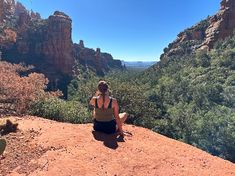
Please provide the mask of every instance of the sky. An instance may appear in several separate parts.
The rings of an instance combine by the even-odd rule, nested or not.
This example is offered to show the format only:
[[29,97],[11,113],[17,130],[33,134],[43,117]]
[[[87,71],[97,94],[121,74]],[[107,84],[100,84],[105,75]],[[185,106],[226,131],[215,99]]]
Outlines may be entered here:
[[176,39],[178,33],[204,19],[209,15],[213,15],[219,10],[220,4],[220,0],[55,0],[17,0],[20,2],[29,10],[40,13],[42,18],[47,18],[57,10],[62,11],[71,17],[72,21],[72,39],[74,43],[79,43],[79,40],[83,40],[86,47],[95,49],[99,47],[101,51],[111,53],[114,58],[127,61],[158,61],[160,56],[163,52],[163,49],[168,46],[169,43]]

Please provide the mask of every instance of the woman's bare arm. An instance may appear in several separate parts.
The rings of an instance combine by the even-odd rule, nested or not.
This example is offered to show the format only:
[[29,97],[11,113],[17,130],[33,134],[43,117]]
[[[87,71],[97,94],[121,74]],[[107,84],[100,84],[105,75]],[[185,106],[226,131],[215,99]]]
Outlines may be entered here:
[[99,95],[99,91],[96,91],[95,95],[92,97],[89,103],[89,105],[95,106],[95,101]]
[[93,114],[92,119],[96,118],[95,117],[95,113],[94,109],[95,105],[95,101],[96,97],[93,96],[90,101],[89,104],[89,109],[92,110],[93,110]]
[[95,106],[95,101],[96,97],[93,96],[90,101],[89,104],[90,105]]

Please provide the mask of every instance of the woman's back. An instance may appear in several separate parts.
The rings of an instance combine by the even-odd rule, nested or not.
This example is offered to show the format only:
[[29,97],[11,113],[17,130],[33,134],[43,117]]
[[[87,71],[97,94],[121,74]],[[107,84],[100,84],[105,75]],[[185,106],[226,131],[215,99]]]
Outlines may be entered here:
[[104,100],[100,97],[97,97],[95,100],[95,106],[94,115],[96,120],[99,121],[105,122],[106,121],[110,121],[114,119],[114,113],[112,105],[112,100],[114,100],[110,97],[105,98],[105,102],[102,101]]

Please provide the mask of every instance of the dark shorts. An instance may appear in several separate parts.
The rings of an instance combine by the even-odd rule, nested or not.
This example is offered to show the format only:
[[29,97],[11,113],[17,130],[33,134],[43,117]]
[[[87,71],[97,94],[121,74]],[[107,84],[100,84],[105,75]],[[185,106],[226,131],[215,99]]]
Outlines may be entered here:
[[98,131],[109,134],[112,134],[116,132],[116,122],[117,121],[113,120],[107,122],[103,122],[95,120],[93,122],[93,127],[95,131]]

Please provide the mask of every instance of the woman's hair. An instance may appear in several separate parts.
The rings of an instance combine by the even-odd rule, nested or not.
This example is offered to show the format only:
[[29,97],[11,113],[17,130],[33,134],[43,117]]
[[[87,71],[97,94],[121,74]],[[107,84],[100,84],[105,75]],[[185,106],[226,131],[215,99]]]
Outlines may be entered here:
[[102,110],[105,110],[104,105],[105,99],[105,95],[107,91],[108,93],[108,85],[105,81],[101,80],[100,82],[99,80],[98,86],[98,90],[101,94],[103,98],[103,101]]

